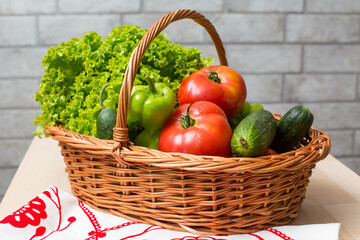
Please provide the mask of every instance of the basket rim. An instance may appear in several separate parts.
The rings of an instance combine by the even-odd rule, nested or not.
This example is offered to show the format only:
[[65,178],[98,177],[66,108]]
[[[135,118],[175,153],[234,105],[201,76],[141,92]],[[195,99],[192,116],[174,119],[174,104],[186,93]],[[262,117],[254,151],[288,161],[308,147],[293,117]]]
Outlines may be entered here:
[[[122,147],[120,156],[127,166],[143,164],[156,167],[160,169],[169,168],[176,168],[187,171],[197,171],[218,172],[216,171],[241,173],[250,172],[267,172],[279,170],[292,170],[301,168],[309,164],[314,164],[323,159],[329,154],[331,147],[331,141],[328,135],[324,132],[312,126],[309,132],[311,140],[308,144],[292,151],[276,155],[253,157],[225,157],[213,156],[195,155],[187,153],[169,152],[164,152],[157,150],[135,145],[131,142],[127,147]],[[91,154],[102,155],[112,155],[116,157],[112,151],[116,142],[113,140],[105,140],[82,134],[66,129],[61,125],[51,126],[46,124],[46,133],[55,140],[59,141],[59,145],[65,145],[72,148],[79,148],[83,151]]]

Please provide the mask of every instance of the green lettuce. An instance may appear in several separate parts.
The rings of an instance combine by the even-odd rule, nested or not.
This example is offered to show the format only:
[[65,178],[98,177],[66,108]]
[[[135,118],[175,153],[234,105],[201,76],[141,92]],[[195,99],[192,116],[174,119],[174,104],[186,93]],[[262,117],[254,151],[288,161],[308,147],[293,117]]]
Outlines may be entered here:
[[[101,88],[105,83],[109,83],[103,97],[105,106],[117,110],[119,94],[125,71],[131,55],[138,43],[142,38],[146,31],[137,26],[125,25],[113,29],[107,37],[103,38],[95,32],[86,33],[80,38],[74,38],[66,42],[62,42],[57,46],[50,47],[43,58],[42,66],[46,67],[39,88],[34,97],[35,101],[40,103],[42,113],[34,118],[34,123],[37,128],[33,135],[40,136],[45,133],[45,125],[51,125],[62,124],[65,128],[86,135],[98,137],[96,130],[96,118],[101,109],[98,99]],[[160,34],[150,45],[141,62],[134,84],[139,85],[146,84],[144,76],[151,77],[154,82],[166,82],[176,94],[182,80],[195,71],[205,66],[212,64],[213,59],[201,57],[201,51],[196,48],[186,48],[180,45],[169,42],[165,34]],[[133,139],[141,129],[137,124],[128,125],[130,138]]]

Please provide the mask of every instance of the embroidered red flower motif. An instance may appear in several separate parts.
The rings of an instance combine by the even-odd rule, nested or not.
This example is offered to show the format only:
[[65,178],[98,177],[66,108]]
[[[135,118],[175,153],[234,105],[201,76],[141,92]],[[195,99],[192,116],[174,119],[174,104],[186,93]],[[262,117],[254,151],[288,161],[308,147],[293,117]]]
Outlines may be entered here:
[[186,237],[171,239],[174,240],[226,240],[221,238],[222,239],[220,239],[208,236],[184,236]]
[[47,214],[45,211],[46,205],[44,201],[38,197],[36,197],[31,201],[15,212],[1,220],[0,223],[4,224],[8,223],[17,228],[24,228],[28,225],[37,226],[40,224],[41,220],[47,218]]

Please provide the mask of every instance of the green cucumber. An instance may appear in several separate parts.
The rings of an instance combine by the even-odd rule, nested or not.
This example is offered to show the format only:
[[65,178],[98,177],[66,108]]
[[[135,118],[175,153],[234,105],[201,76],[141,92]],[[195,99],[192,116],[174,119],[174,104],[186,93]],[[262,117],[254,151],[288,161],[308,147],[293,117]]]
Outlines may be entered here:
[[277,126],[278,126],[276,134],[272,143],[270,147],[276,151],[276,152],[281,153],[287,152],[293,150],[298,144],[301,139],[307,135],[312,124],[314,119],[313,115],[308,108],[304,108],[303,106],[298,105],[293,107],[285,113],[283,117],[277,122]]
[[102,96],[103,92],[108,85],[109,84],[105,84],[101,90],[99,97],[99,101],[102,109],[97,117],[97,119],[96,124],[98,137],[102,139],[109,139],[107,140],[113,139],[113,128],[115,127],[116,123],[117,112],[113,109],[105,107],[102,101]]
[[250,157],[261,156],[267,149],[271,143],[276,133],[277,128],[277,124],[275,118],[268,110],[259,109],[252,112],[245,118],[240,122],[234,131],[231,141],[231,148],[233,153],[237,156]]

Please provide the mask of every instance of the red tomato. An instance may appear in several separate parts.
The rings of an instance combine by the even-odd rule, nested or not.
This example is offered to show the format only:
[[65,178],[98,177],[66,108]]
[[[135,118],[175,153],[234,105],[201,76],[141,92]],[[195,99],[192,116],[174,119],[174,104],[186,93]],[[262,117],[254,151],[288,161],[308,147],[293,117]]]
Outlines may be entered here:
[[225,114],[222,109],[215,104],[207,101],[199,101],[192,104],[185,104],[178,107],[168,119],[162,128],[158,142],[159,151],[168,152],[175,152],[188,153],[196,155],[205,155],[229,157],[231,153],[231,142],[232,131]]
[[272,155],[278,155],[278,153],[274,150],[270,148],[266,148],[268,149],[264,152],[263,156]]
[[203,68],[184,79],[179,88],[178,95],[178,101],[180,105],[197,101],[209,101],[215,103],[222,109],[223,109],[229,121],[238,113],[246,99],[247,94],[245,82],[240,74],[235,70],[226,66],[218,65],[216,66],[208,66]]

